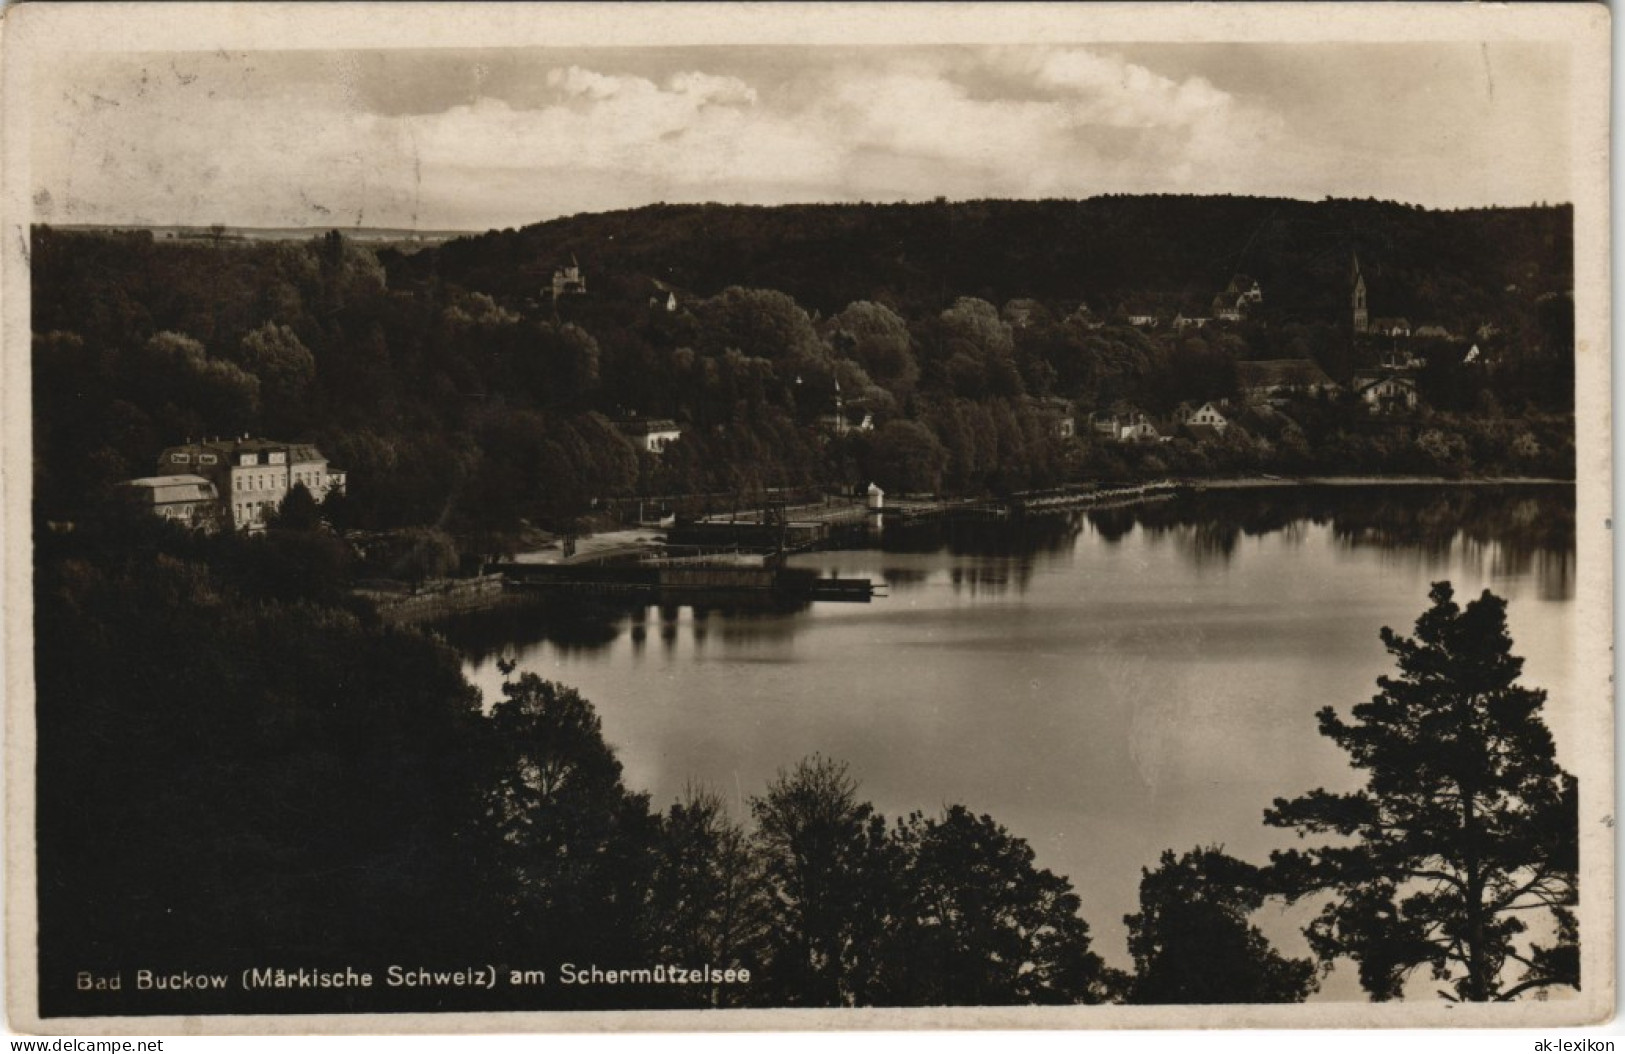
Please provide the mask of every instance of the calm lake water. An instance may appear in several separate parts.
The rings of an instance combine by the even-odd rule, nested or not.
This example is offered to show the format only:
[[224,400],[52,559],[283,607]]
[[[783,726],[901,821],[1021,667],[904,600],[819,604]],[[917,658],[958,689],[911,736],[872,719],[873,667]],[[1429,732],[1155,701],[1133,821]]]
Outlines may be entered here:
[[[662,809],[696,781],[723,791],[741,815],[777,771],[816,751],[849,763],[864,796],[889,817],[961,803],[992,816],[1035,847],[1039,864],[1072,879],[1101,955],[1128,966],[1122,916],[1137,909],[1138,878],[1163,850],[1214,844],[1255,863],[1296,839],[1260,823],[1274,797],[1358,785],[1341,751],[1317,733],[1315,711],[1328,704],[1346,709],[1370,697],[1391,663],[1377,636],[1383,625],[1409,632],[1434,581],[1450,579],[1463,601],[1488,588],[1507,598],[1515,651],[1526,659],[1523,683],[1550,690],[1547,714],[1562,758],[1571,756],[1571,628],[1575,551],[1572,487],[1389,487],[1213,491],[1134,508],[1002,525],[889,534],[877,547],[797,556],[794,565],[886,583],[887,596],[867,605],[829,603],[781,614],[655,609],[560,627],[525,618],[451,632],[488,701],[500,697],[496,656],[510,653],[522,669],[578,687],[596,706],[632,787],[649,791]],[[1284,950],[1303,954],[1302,914],[1265,912],[1259,922]],[[1350,970],[1339,970],[1324,995],[1360,999]]]

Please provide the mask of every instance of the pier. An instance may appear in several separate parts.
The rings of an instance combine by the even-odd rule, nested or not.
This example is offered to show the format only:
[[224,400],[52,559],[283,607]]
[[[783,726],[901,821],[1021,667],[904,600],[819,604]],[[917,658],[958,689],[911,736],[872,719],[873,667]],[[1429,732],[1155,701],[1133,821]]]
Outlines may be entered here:
[[822,578],[815,570],[783,567],[775,563],[744,564],[659,559],[631,564],[593,563],[559,564],[506,563],[487,566],[487,573],[501,575],[507,589],[579,596],[613,597],[649,603],[700,603],[716,606],[743,600],[793,603],[822,601],[867,603],[879,594],[870,579]]

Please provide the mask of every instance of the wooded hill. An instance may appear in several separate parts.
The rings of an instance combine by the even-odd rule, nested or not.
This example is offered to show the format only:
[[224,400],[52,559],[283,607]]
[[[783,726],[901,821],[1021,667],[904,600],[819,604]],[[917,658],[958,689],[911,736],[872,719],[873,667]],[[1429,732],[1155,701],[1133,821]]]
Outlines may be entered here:
[[936,202],[927,204],[786,206],[662,205],[602,214],[584,214],[458,240],[411,255],[383,253],[393,289],[437,278],[502,298],[536,297],[556,265],[579,259],[595,298],[646,298],[653,278],[705,297],[732,285],[781,290],[809,310],[830,314],[859,299],[883,302],[907,318],[933,314],[965,295],[999,303],[1026,296],[1056,307],[1085,302],[1100,315],[1141,306],[1208,315],[1212,299],[1238,272],[1258,280],[1265,290],[1263,317],[1306,322],[1346,321],[1350,256],[1359,253],[1373,315],[1460,326],[1499,320],[1518,303],[1572,287],[1572,208],[1566,205],[1442,212],[1375,200],[1304,201],[1246,197],[1110,196],[1086,200]]
[[[121,481],[151,473],[159,451],[190,436],[255,434],[314,443],[350,476],[348,508],[327,513],[358,529],[441,526],[463,536],[538,523],[568,527],[599,500],[669,495],[748,495],[767,488],[882,486],[888,490],[999,494],[1069,482],[1266,472],[1569,476],[1573,438],[1572,209],[1564,207],[1441,213],[1376,202],[1121,197],[1078,202],[988,202],[905,206],[669,207],[575,217],[408,252],[362,246],[336,230],[311,241],[222,243],[40,227],[31,232],[35,501],[51,518],[72,520]],[[1402,316],[1456,335],[1413,339],[1422,408],[1413,416],[1377,421],[1359,400],[1297,406],[1289,416],[1240,414],[1224,442],[1176,441],[1148,448],[1057,432],[1054,400],[1078,416],[1122,404],[1158,416],[1211,400],[1246,401],[1238,365],[1253,360],[1312,360],[1342,386],[1392,348],[1351,333],[1349,266],[1358,251],[1372,319]],[[1239,274],[1263,289],[1243,322],[1177,330],[1166,324],[1176,311],[1204,317]],[[676,421],[683,437],[658,457],[639,451],[612,423],[632,415]],[[875,427],[831,441],[837,396]],[[552,301],[553,273],[579,261],[587,290]],[[1159,314],[1160,330],[1129,325],[1128,314]]]

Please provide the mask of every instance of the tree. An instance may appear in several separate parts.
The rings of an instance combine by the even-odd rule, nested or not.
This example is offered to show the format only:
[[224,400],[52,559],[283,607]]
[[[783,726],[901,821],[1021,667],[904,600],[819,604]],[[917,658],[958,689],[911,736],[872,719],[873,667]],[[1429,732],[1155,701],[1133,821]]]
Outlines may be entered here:
[[912,349],[912,341],[906,322],[888,307],[868,301],[853,302],[830,322],[831,342],[837,350],[854,358],[877,383],[892,391],[900,401],[911,393],[918,379],[919,367]]
[[492,710],[489,742],[493,753],[486,771],[489,880],[498,914],[492,922],[515,953],[545,947],[555,954],[592,954],[605,961],[642,954],[639,911],[648,879],[653,831],[646,795],[632,793],[623,785],[621,764],[604,738],[595,708],[575,690],[528,673],[503,685],[503,697]]
[[1142,870],[1139,913],[1125,916],[1135,971],[1127,1001],[1138,1004],[1200,1004],[1301,1002],[1319,987],[1311,961],[1286,958],[1273,948],[1262,933],[1248,923],[1248,916],[1263,905],[1267,892],[1264,869],[1226,855],[1219,847],[1199,848],[1176,858],[1172,851],[1163,852],[1156,871]]
[[1399,675],[1378,678],[1379,692],[1346,722],[1329,706],[1318,713],[1321,731],[1350,754],[1353,766],[1368,773],[1363,790],[1339,794],[1320,789],[1293,800],[1279,799],[1265,817],[1269,825],[1340,837],[1333,845],[1275,854],[1274,871],[1291,899],[1327,891],[1334,895],[1305,933],[1323,962],[1343,955],[1358,961],[1362,986],[1377,1001],[1400,997],[1412,972],[1425,964],[1435,980],[1450,982],[1449,1000],[1508,1001],[1528,991],[1556,985],[1579,986],[1577,927],[1577,783],[1555,761],[1553,740],[1540,715],[1547,693],[1518,685],[1523,660],[1512,655],[1503,600],[1488,591],[1461,608],[1448,582],[1434,584],[1431,607],[1417,621],[1413,639],[1384,628],[1380,636],[1399,666]]
[[[420,633],[368,624],[320,601],[287,602],[250,588],[274,576],[244,571],[245,562],[279,561],[268,539],[195,535],[149,515],[124,510],[81,522],[72,534],[42,534],[36,564],[40,762],[67,777],[38,785],[42,996],[58,1015],[73,1007],[74,962],[102,961],[110,949],[141,948],[154,969],[227,965],[249,947],[278,960],[338,961],[362,948],[388,962],[451,958],[486,945],[461,927],[475,872],[464,867],[462,835],[474,821],[478,693],[465,683],[456,654]],[[177,640],[188,641],[187,661],[159,671],[151,657]],[[139,1010],[116,995],[106,1010]]]
[[895,877],[888,858],[884,820],[856,796],[857,785],[843,764],[816,755],[779,774],[764,796],[751,799],[751,809],[757,824],[756,842],[765,870],[773,944],[758,995],[774,1006],[850,1006],[874,1003],[875,953],[888,926],[884,908],[893,901],[890,886]]
[[940,819],[914,814],[896,827],[892,838],[901,858],[900,904],[885,958],[886,1001],[910,1005],[1050,1005],[1105,1002],[1112,973],[1090,948],[1089,927],[1078,914],[1081,902],[1066,879],[1034,866],[1034,851],[987,815],[977,817],[961,805],[951,806]]
[[898,492],[933,492],[940,487],[942,475],[948,460],[947,452],[930,428],[917,422],[905,420],[892,420],[875,432],[871,445],[869,470],[877,482],[886,490]]
[[455,571],[460,560],[455,540],[445,531],[429,527],[403,528],[396,534],[402,545],[389,569],[393,575],[418,585],[429,579],[445,577]]
[[298,481],[289,491],[271,517],[270,526],[274,529],[293,531],[314,531],[321,527],[321,508],[304,483]]
[[257,420],[261,395],[261,379],[228,361],[211,357],[200,342],[186,334],[164,331],[149,338],[143,345],[137,362],[148,405],[164,406],[167,430],[172,434],[178,431],[233,433],[242,431],[245,425]]
[[[767,939],[765,887],[762,869],[746,832],[729,817],[721,797],[713,791],[693,788],[661,818],[655,867],[650,884],[648,916],[657,935],[656,950],[662,958],[683,963],[711,963],[723,968],[741,966],[757,971],[763,956],[763,942]],[[733,1006],[746,995],[737,987],[715,985],[678,995],[704,1006]]]
[[316,374],[315,358],[290,327],[267,323],[244,336],[239,346],[238,363],[260,381],[267,427],[274,433],[299,432],[308,421],[310,393]]

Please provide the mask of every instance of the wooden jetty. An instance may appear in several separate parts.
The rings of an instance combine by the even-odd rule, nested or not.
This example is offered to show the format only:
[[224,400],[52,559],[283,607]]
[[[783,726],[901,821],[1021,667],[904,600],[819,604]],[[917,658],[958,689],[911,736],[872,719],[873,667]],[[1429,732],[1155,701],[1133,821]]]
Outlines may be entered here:
[[1138,484],[1091,486],[1015,495],[1011,500],[1012,507],[1020,514],[1032,515],[1083,510],[1113,508],[1172,498],[1182,490],[1188,489],[1185,485],[1169,481],[1156,481]]
[[938,520],[997,522],[1021,517],[1115,508],[1164,500],[1191,489],[1190,485],[1165,480],[1130,484],[1084,484],[1051,490],[1020,493],[1004,499],[887,498],[884,508],[876,510],[854,501],[826,501],[823,505],[773,506],[714,516],[695,522],[675,525],[668,530],[667,540],[674,545],[706,547],[732,546],[763,553],[795,553],[825,546],[839,539],[841,532],[870,528],[878,525],[906,526]]
[[667,530],[667,540],[670,545],[708,547],[732,546],[764,553],[783,551],[796,552],[813,548],[827,541],[831,534],[831,524],[823,522],[792,522],[780,524],[750,520],[712,520],[675,525]]
[[702,602],[721,605],[733,600],[768,600],[788,602],[834,601],[867,603],[878,594],[870,579],[825,578],[812,569],[780,567],[777,563],[746,565],[667,562],[659,561],[646,564],[623,565],[596,563],[568,564],[503,563],[487,566],[487,572],[502,575],[507,588],[586,596],[617,597],[654,603]]

